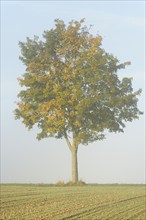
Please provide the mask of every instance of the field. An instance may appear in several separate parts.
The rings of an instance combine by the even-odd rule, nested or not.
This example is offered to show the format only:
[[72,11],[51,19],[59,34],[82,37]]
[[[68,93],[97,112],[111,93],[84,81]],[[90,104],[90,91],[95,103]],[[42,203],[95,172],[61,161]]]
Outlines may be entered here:
[[96,219],[103,220],[146,220],[146,204],[145,189],[145,185],[96,185],[74,186],[60,186],[38,185],[12,185],[1,184],[1,210],[0,219],[2,220],[6,219],[31,220],[61,220],[65,219],[76,220],[80,219],[85,220],[92,220]]

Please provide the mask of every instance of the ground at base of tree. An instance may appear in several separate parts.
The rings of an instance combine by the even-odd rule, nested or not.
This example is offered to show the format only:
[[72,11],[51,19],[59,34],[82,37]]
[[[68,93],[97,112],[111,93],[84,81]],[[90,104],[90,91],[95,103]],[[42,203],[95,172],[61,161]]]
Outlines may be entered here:
[[122,185],[118,184],[104,185],[97,184],[89,185],[88,184],[81,186],[62,186],[42,184],[1,184],[1,209],[0,220],[11,219],[36,220],[50,220],[73,219],[92,220],[96,219],[103,220],[108,219],[115,220],[119,219],[126,220],[144,220],[146,215],[146,205],[145,207],[146,200],[145,189],[146,185],[127,185],[129,184]]

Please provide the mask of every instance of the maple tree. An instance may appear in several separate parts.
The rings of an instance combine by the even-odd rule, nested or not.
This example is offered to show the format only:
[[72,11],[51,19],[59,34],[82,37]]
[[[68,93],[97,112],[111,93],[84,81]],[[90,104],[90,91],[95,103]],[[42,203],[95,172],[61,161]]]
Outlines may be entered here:
[[19,99],[15,113],[16,119],[22,119],[22,121],[30,130],[36,123],[40,131],[37,136],[38,139],[49,137],[61,138],[65,138],[72,155],[72,182],[78,182],[78,173],[77,156],[78,146],[81,144],[86,145],[97,140],[103,140],[105,137],[105,130],[112,132],[123,132],[126,121],[132,121],[139,118],[139,115],[143,113],[138,109],[137,104],[138,100],[137,96],[141,94],[141,88],[137,91],[133,91],[132,84],[132,79],[126,77],[120,80],[117,74],[118,70],[126,67],[131,62],[119,63],[118,59],[111,54],[107,53],[102,47],[102,37],[98,35],[94,36],[90,33],[90,29],[84,23],[84,19],[77,21],[72,21],[67,25],[61,20],[57,19],[55,22],[55,27],[43,33],[43,40],[39,40],[38,36],[34,36],[34,39],[27,38],[26,42],[20,42],[21,54],[20,58],[26,67],[26,71],[19,80],[19,84],[24,88],[18,94]]

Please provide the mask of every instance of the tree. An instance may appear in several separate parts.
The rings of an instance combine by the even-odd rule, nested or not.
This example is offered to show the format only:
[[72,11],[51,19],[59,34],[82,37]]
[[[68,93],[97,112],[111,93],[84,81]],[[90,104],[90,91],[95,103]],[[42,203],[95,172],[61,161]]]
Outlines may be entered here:
[[36,123],[41,132],[36,136],[39,140],[43,138],[52,137],[59,138],[65,138],[72,155],[72,182],[76,183],[78,179],[77,153],[79,144],[87,145],[94,141],[105,139],[105,131],[114,132],[123,132],[126,121],[132,121],[139,118],[139,115],[143,113],[138,109],[137,104],[138,100],[137,96],[141,94],[141,89],[134,92],[132,86],[132,79],[127,77],[120,80],[116,72],[125,67],[131,62],[119,63],[118,59],[111,54],[107,53],[102,47],[102,37],[98,35],[94,36],[90,33],[90,29],[84,23],[84,19],[77,21],[71,21],[67,26],[62,20],[56,19],[54,28],[48,31],[44,31],[43,36],[43,40],[39,40],[38,36],[34,36],[34,39],[27,38],[26,42],[20,42],[21,54],[20,58],[26,67],[26,71],[21,78],[18,79],[20,85],[24,88],[18,95],[19,99],[15,113],[16,119],[22,119],[22,121],[30,130]]

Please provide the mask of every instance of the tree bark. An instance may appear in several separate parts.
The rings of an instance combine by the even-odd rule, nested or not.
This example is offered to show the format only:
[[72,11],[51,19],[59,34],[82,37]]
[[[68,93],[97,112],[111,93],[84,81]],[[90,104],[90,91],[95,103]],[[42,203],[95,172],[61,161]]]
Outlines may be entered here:
[[77,149],[75,148],[74,150],[73,148],[71,152],[72,156],[72,181],[73,183],[77,183],[78,181],[78,168],[77,153]]
[[71,152],[72,158],[72,181],[73,183],[77,183],[78,181],[78,163],[77,158],[78,144],[75,137],[73,137],[73,143],[71,144],[69,139],[68,138],[67,134],[66,133],[65,131],[65,138],[68,146]]

